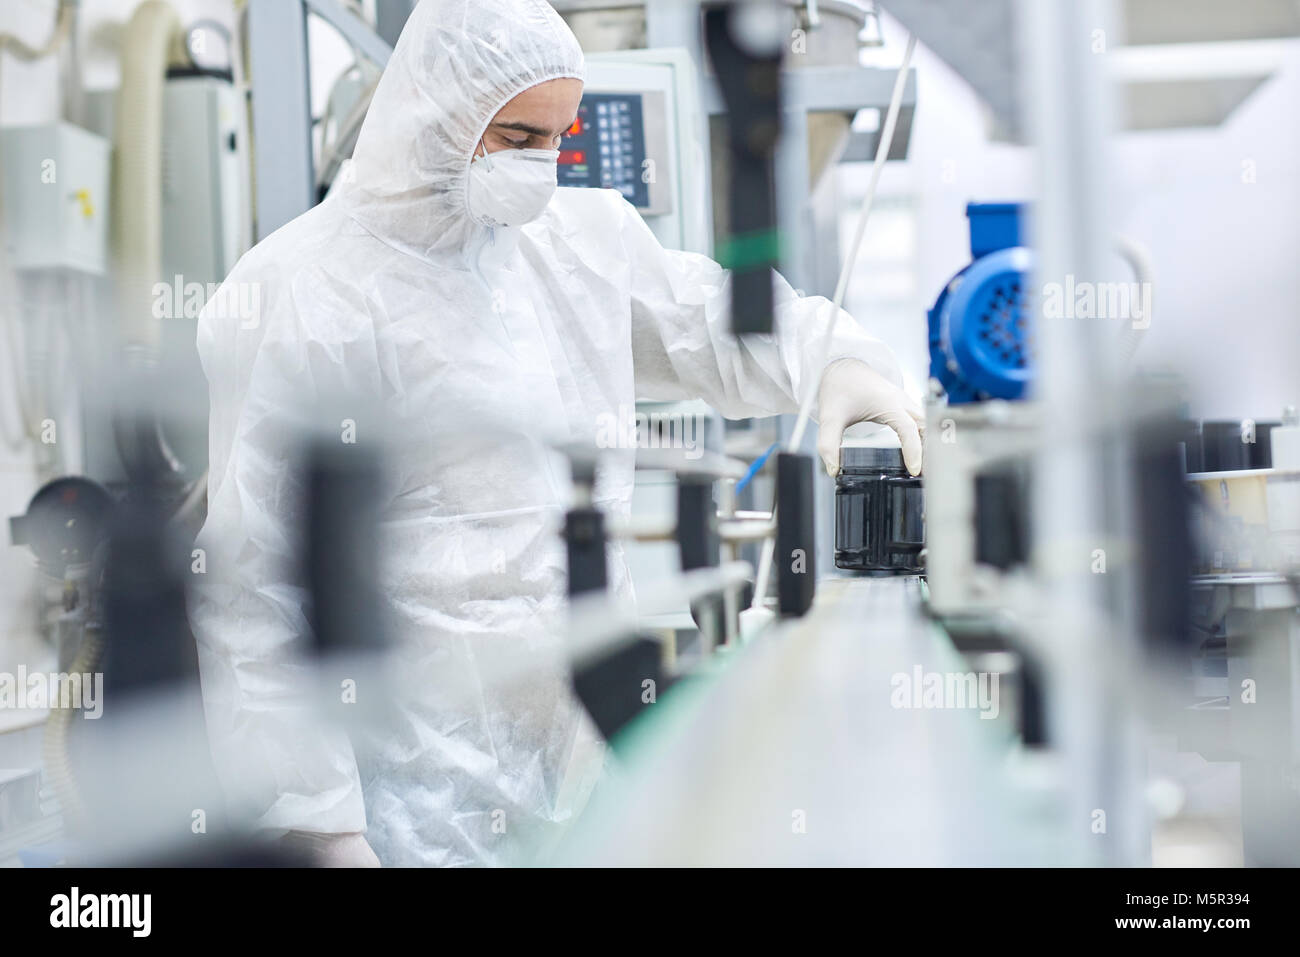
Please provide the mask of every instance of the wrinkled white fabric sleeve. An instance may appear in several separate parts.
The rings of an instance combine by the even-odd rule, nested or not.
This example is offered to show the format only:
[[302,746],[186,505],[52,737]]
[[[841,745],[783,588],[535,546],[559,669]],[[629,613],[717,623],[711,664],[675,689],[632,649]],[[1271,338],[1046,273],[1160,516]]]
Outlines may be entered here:
[[200,322],[199,345],[211,386],[212,413],[208,517],[196,543],[204,552],[207,570],[190,595],[190,617],[198,646],[206,717],[214,763],[231,812],[240,821],[261,828],[335,833],[365,831],[366,819],[358,771],[351,744],[344,730],[327,722],[311,704],[313,675],[300,655],[310,629],[296,556],[302,525],[302,483],[291,457],[296,430],[291,411],[316,394],[322,365],[347,360],[345,345],[303,342],[296,315],[288,321],[275,321],[250,344],[248,331],[205,318]]
[[825,363],[820,363],[833,304],[823,297],[798,295],[782,277],[774,274],[775,333],[738,339],[731,334],[729,312],[731,281],[728,271],[704,255],[665,249],[629,203],[620,203],[622,213],[621,232],[631,267],[632,344],[638,398],[661,400],[702,398],[729,419],[798,411],[806,387],[816,389],[826,365],[843,358],[855,358],[865,362],[896,385],[902,386],[901,372],[891,351],[883,342],[869,335],[842,309]]

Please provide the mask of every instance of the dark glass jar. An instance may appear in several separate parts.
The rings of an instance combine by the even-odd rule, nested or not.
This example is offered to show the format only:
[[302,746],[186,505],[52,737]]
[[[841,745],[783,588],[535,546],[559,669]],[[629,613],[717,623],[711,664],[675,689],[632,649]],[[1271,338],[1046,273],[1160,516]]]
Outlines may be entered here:
[[901,448],[841,447],[841,470],[837,479],[835,565],[846,570],[916,574],[923,570],[921,552],[924,546],[924,510],[921,478],[910,476],[904,465]]

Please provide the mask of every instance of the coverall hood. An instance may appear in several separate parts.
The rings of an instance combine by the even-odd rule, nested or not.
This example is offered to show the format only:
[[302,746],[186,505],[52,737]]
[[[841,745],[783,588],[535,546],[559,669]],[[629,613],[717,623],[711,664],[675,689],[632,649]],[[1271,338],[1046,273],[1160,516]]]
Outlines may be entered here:
[[402,33],[377,88],[354,152],[352,170],[340,193],[351,217],[383,242],[428,260],[466,250],[484,228],[470,221],[466,198],[469,166],[474,151],[489,122],[506,103],[529,88],[559,78],[584,79],[584,54],[570,29],[546,0],[422,0]]

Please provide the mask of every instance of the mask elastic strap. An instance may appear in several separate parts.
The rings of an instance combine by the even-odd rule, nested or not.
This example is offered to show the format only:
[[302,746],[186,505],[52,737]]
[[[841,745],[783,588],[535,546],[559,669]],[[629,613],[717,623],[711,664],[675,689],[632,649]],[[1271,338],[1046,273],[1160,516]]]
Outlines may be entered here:
[[[492,162],[489,157],[491,157],[481,136],[478,144],[483,150],[482,158],[485,160],[485,167],[490,173],[492,169]],[[487,226],[489,244],[495,246],[496,232],[495,227]]]

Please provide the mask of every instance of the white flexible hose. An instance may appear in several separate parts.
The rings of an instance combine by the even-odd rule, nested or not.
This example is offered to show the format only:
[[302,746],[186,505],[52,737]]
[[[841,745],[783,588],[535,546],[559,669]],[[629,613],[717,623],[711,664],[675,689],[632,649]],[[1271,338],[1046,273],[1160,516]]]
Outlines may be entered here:
[[[9,267],[5,251],[0,247],[0,323],[4,324],[6,336],[4,353],[12,389],[9,393],[13,399],[12,405],[6,401],[0,402],[0,436],[11,453],[22,449],[31,435],[30,394],[30,371],[25,360],[27,353],[25,336],[20,335],[20,310],[22,306],[17,277]],[[15,426],[11,421],[11,414],[19,420]],[[0,223],[3,223],[3,209],[0,207]]]
[[77,3],[72,0],[60,0],[56,13],[56,22],[48,40],[41,47],[33,47],[13,34],[0,34],[0,51],[8,53],[21,60],[29,62],[45,58],[58,51],[63,44],[70,37],[75,19]]
[[[1153,289],[1153,267],[1150,253],[1146,246],[1126,236],[1120,235],[1115,237],[1115,243],[1118,254],[1132,267],[1138,286],[1136,293],[1138,301],[1142,301],[1143,289]],[[1149,329],[1151,319],[1150,308],[1143,327],[1136,327],[1131,323],[1123,330],[1120,345],[1120,360],[1126,365],[1132,362],[1135,353]]]
[[124,344],[152,352],[158,348],[162,326],[150,306],[151,289],[160,280],[161,262],[163,96],[168,63],[174,47],[181,42],[180,25],[173,7],[162,0],[145,0],[136,9],[125,30],[121,54],[122,76],[115,112],[112,240],[118,275],[118,326]]
[[[835,329],[852,272],[855,266],[885,162],[891,149],[911,59],[916,43],[915,35],[909,34],[905,51],[896,76],[890,102],[875,155],[870,179],[850,249],[843,265],[833,300],[832,312],[823,341],[820,362],[812,368],[824,369],[829,358]],[[801,446],[820,383],[811,379],[805,385],[806,390],[800,408],[799,416],[786,447],[787,451],[794,452]],[[775,534],[765,538],[761,554],[752,607],[761,608],[770,582],[775,545]],[[774,521],[777,517],[775,504],[772,511]]]
[[169,521],[172,525],[182,525],[186,522],[199,510],[201,506],[205,506],[208,490],[209,472],[205,471],[191,486],[182,502],[175,511]]
[[[762,608],[770,580],[775,548],[775,532],[766,537],[763,541],[755,587],[751,604],[751,608]],[[775,505],[772,512],[774,530],[780,520]]]

